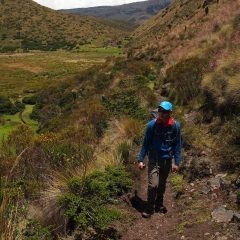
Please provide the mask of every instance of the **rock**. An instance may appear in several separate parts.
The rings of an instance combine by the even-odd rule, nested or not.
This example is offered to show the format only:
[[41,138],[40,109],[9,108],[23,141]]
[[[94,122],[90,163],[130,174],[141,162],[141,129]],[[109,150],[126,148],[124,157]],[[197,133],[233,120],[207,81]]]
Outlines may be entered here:
[[240,178],[236,180],[235,185],[240,188]]
[[217,200],[217,195],[218,194],[215,193],[211,194],[211,200]]
[[220,183],[221,187],[229,187],[231,185],[231,181],[229,181],[224,178],[220,178]]
[[220,187],[220,178],[212,178],[208,180],[206,184],[206,185],[203,186],[202,191],[203,193],[207,194],[211,191],[218,190]]
[[233,216],[232,221],[240,222],[240,214],[238,213],[234,213]]
[[219,235],[217,238],[217,240],[228,240],[228,237],[224,236],[220,237]]
[[234,211],[232,210],[226,210],[225,206],[220,206],[216,208],[211,214],[213,220],[217,222],[229,222],[233,219],[234,213]]
[[202,191],[204,194],[208,194],[211,190],[210,186],[206,185],[204,185],[202,189]]
[[237,203],[238,199],[237,198],[237,194],[230,194],[229,199],[230,202]]
[[218,178],[214,178],[208,179],[210,180],[206,183],[210,186],[211,190],[218,190],[220,187],[220,178],[216,177]]
[[198,112],[193,111],[195,112],[191,112],[187,114],[184,114],[184,118],[186,122],[190,122],[193,123],[196,117],[197,113]]

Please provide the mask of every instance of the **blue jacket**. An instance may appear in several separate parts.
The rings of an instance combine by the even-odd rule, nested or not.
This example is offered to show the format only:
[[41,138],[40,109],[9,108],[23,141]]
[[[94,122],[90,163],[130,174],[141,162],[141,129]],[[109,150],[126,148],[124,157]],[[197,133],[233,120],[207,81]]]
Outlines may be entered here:
[[[181,128],[179,123],[170,118],[169,123],[165,126],[163,126],[160,119],[152,120],[148,123],[140,153],[138,160],[139,162],[143,161],[147,153],[149,158],[150,159],[154,159],[161,158],[172,159],[174,156],[175,165],[179,166],[180,162],[181,154],[182,141],[181,134]],[[157,129],[158,134],[153,133],[154,129]],[[159,125],[154,128],[155,123]],[[173,131],[172,130],[175,121],[175,125]],[[171,135],[170,132],[174,132]]]

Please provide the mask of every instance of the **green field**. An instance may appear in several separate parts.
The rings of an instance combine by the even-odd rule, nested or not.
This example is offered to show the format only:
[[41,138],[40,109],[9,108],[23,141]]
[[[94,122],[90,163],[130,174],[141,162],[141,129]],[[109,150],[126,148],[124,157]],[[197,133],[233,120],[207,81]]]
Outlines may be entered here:
[[[0,54],[0,74],[1,78],[0,85],[0,93],[6,97],[10,97],[14,99],[20,99],[31,92],[37,91],[39,89],[44,86],[49,85],[55,82],[64,80],[76,75],[80,70],[85,69],[95,64],[103,63],[108,56],[125,56],[121,49],[115,47],[109,48],[97,48],[93,46],[85,46],[82,48],[76,49],[72,52],[61,51],[51,52],[37,52],[10,54]],[[5,124],[0,126],[0,139],[6,138],[13,129],[19,124],[23,124],[19,116],[19,113],[12,115],[4,115]],[[33,106],[26,106],[26,108],[22,114],[22,117],[25,123],[29,125],[35,132],[37,128],[37,122],[30,120],[28,115],[31,113]]]
[[35,133],[38,128],[38,124],[36,121],[29,119],[29,115],[32,111],[33,106],[31,105],[26,105],[26,109],[21,113],[23,121],[22,121],[20,117],[20,113],[18,113],[14,115],[4,115],[3,117],[5,121],[5,123],[4,125],[0,125],[0,138],[2,141],[3,137],[5,140],[9,134],[19,125],[22,124],[28,124]]
[[111,56],[124,56],[124,55],[121,49],[115,47],[109,48],[96,48],[93,46],[89,47],[85,46],[81,49],[77,49],[73,52],[60,51],[52,52],[36,52],[12,54],[0,54],[0,74],[1,78],[0,85],[0,90],[1,94],[5,94],[7,96],[17,96],[22,94],[25,92],[33,91],[37,90],[43,86],[48,85],[56,81],[60,81],[75,75],[81,70],[89,67],[95,64],[101,63],[105,61],[106,57]]

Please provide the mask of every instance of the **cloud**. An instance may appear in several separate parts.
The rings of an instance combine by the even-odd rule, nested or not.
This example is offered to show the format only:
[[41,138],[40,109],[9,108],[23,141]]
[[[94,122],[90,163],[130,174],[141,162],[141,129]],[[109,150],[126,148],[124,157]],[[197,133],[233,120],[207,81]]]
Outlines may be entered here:
[[40,3],[39,4],[56,10],[61,9],[81,8],[99,6],[108,6],[121,5],[133,2],[140,2],[145,0],[102,0],[100,3],[99,0],[33,0],[38,3]]

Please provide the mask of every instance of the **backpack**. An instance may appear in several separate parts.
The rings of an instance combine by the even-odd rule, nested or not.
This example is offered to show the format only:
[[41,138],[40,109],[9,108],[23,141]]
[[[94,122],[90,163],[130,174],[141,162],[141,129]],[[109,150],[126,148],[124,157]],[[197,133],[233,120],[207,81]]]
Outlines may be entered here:
[[[155,120],[155,121],[152,134],[151,138],[151,142],[152,141],[155,134],[159,135],[162,133],[158,133],[158,123],[157,125],[156,121],[158,117],[158,108],[153,110],[152,111],[150,117],[150,122],[151,120]],[[173,135],[172,139],[170,140],[171,144],[173,144],[173,140],[177,137],[178,133],[178,127],[176,126],[176,122],[172,117],[173,121],[172,127],[169,133]],[[170,153],[171,156],[173,156],[173,150],[171,150]],[[182,135],[181,137],[181,144],[182,142]],[[151,151],[154,149],[149,149],[149,151]],[[175,130],[175,135],[174,133]]]
[[[156,121],[158,117],[158,108],[157,108],[153,110],[152,111],[150,115],[150,121],[153,120],[155,120],[153,131],[152,136],[152,140],[154,135],[154,134],[161,135],[159,134],[158,133],[158,124],[157,126]],[[176,124],[174,119],[173,118],[173,122],[171,130],[169,133],[169,134],[173,134],[175,129]],[[176,137],[177,135],[177,131],[176,134],[172,139],[172,143],[173,141]],[[176,130],[178,131],[178,129],[176,126]]]
[[158,117],[158,108],[157,108],[153,110],[152,111],[150,115],[150,121],[154,119],[157,119]]

